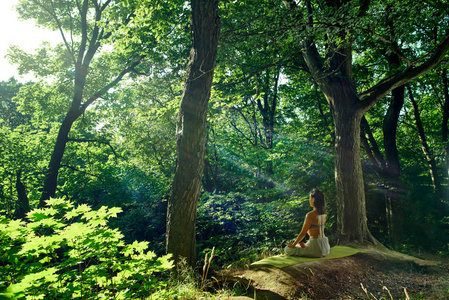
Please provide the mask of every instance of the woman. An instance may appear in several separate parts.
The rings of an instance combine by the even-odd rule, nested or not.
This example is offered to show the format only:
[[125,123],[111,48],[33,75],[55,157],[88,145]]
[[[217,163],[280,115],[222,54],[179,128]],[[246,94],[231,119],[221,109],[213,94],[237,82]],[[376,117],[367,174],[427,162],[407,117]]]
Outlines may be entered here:
[[[311,212],[307,213],[303,227],[296,239],[294,243],[287,242],[284,251],[286,255],[309,257],[323,257],[328,255],[330,250],[328,239],[324,234],[324,226],[326,221],[325,200],[324,195],[319,189],[313,189],[310,193],[310,199],[309,197],[310,206],[314,208]],[[305,243],[300,243],[305,236],[308,232],[310,239]]]

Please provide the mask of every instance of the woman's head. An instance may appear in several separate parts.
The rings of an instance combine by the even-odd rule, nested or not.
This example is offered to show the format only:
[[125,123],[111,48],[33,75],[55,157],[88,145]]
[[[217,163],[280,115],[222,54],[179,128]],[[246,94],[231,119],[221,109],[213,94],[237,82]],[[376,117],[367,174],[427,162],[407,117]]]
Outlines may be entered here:
[[313,206],[315,207],[319,214],[324,214],[326,213],[325,202],[325,198],[323,193],[319,190],[315,188],[310,192],[310,198],[312,198],[314,199]]

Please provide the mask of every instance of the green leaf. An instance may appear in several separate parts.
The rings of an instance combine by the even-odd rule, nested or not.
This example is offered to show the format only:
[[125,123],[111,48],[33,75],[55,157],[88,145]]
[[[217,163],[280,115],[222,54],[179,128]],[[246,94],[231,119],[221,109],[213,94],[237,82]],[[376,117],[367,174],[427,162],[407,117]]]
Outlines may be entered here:
[[84,204],[82,204],[75,208],[70,211],[66,212],[65,217],[69,220],[80,215],[85,213],[91,211],[91,209],[88,205]]

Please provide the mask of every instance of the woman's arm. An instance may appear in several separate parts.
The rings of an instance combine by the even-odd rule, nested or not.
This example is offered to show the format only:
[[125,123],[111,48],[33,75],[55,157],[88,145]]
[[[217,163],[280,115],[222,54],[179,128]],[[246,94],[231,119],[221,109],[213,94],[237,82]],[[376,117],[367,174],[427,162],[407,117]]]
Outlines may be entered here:
[[306,216],[303,226],[301,231],[297,237],[294,243],[292,244],[289,242],[286,243],[287,246],[293,248],[306,236],[308,230],[309,230],[312,223],[312,221],[310,213],[309,212]]

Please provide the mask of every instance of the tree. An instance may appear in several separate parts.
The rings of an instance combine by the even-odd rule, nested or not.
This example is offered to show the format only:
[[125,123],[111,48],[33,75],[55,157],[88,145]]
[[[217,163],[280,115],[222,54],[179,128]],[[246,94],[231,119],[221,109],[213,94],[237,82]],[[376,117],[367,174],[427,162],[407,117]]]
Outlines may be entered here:
[[[97,83],[92,77],[92,67],[95,63],[94,59],[98,54],[101,47],[113,33],[101,27],[101,22],[105,22],[105,11],[115,3],[110,0],[97,0],[69,1],[63,0],[52,1],[34,0],[21,0],[16,8],[23,19],[35,19],[38,24],[59,31],[61,34],[64,46],[71,65],[62,67],[73,70],[73,88],[71,92],[71,102],[70,107],[61,124],[51,157],[45,178],[39,206],[45,205],[45,200],[55,196],[59,171],[71,128],[76,120],[80,117],[93,102],[102,97],[113,87],[117,85],[126,74],[134,70],[141,61],[143,56],[123,58],[126,62],[116,74],[104,79],[100,88],[91,83]],[[38,72],[46,71],[41,68]],[[14,54],[9,55],[14,58]]]
[[167,252],[174,255],[175,261],[179,261],[180,257],[185,257],[189,265],[195,266],[196,260],[196,234],[195,227],[198,203],[204,166],[204,161],[206,134],[206,118],[216,60],[220,23],[218,15],[218,0],[191,0],[191,24],[192,44],[178,117],[176,133],[177,137],[177,164],[168,204],[166,244]]
[[[363,23],[369,18],[377,19],[371,12],[382,13],[387,10],[393,10],[396,16],[412,4],[407,1],[385,8],[375,1],[326,1],[320,4],[306,1],[307,14],[303,14],[294,0],[284,0],[285,4],[295,18],[305,17],[307,21],[295,31],[300,40],[301,54],[310,73],[324,94],[330,106],[333,115],[336,139],[335,144],[335,175],[338,203],[338,234],[342,242],[356,241],[361,242],[368,240],[375,242],[367,227],[364,186],[360,156],[360,125],[364,113],[389,92],[421,76],[439,64],[449,48],[449,36],[444,28],[440,29],[439,45],[427,53],[414,53],[414,57],[410,59],[404,55],[405,49],[393,47],[395,39],[378,34],[376,25]],[[389,50],[397,54],[407,63],[407,67],[396,71],[361,93],[357,89],[353,77],[353,51],[363,43],[368,43],[373,35],[386,42]],[[419,29],[415,27],[405,18],[401,18],[394,26],[406,28],[409,32],[401,32],[402,39],[409,39],[409,44],[413,43],[412,37]],[[414,14],[442,14],[447,18],[446,12],[435,7],[418,7],[416,4],[412,6]],[[431,22],[431,19],[420,19],[419,22]],[[361,33],[359,37],[355,37],[355,32]],[[306,34],[307,30],[314,33]],[[410,11],[409,19],[413,16]]]
[[[442,130],[441,128],[441,133],[444,150],[445,158],[445,170],[444,174],[447,174],[446,178],[449,178],[449,151],[448,136],[449,130],[448,132],[449,110],[449,87],[447,73],[447,68],[448,67],[444,66],[441,72],[443,91],[443,95],[444,99],[442,107],[443,111],[443,115],[441,124]],[[446,198],[448,192],[446,190]]]
[[429,146],[427,140],[424,130],[418,105],[414,97],[411,87],[407,84],[407,89],[409,96],[409,100],[412,105],[414,117],[422,150],[426,158],[426,162],[427,162],[432,181],[433,187],[437,198],[439,202],[442,197],[442,190],[441,186],[440,177],[438,173],[437,165],[435,159],[432,154]]
[[36,130],[29,125],[21,125],[12,130],[5,126],[0,128],[0,196],[0,203],[2,207],[0,213],[12,218],[13,216],[19,218],[24,217],[25,213],[29,210],[29,206],[36,206],[40,195],[38,190],[41,185],[43,178],[41,171],[48,164],[47,155],[51,148],[51,145],[54,135],[46,133],[41,130]]
[[[271,189],[275,186],[273,180],[274,168],[271,156],[274,151],[275,143],[275,130],[276,120],[279,116],[277,110],[279,103],[279,79],[281,72],[280,67],[276,67],[267,69],[253,77],[253,79],[231,87],[218,91],[219,99],[217,105],[224,108],[226,113],[222,121],[216,120],[217,126],[222,127],[225,123],[229,123],[232,127],[237,137],[235,142],[243,149],[250,147],[244,156],[254,156],[251,160],[251,164],[256,166],[254,172],[261,186]],[[218,74],[218,81],[223,80],[229,75],[221,73]],[[245,67],[244,69],[239,72],[246,73]],[[237,72],[234,68],[233,72]]]
[[[398,149],[396,141],[399,118],[404,102],[404,98],[405,86],[400,86],[392,90],[388,107],[383,119],[382,134],[383,132],[383,143],[385,150],[385,159],[383,156],[372,133],[367,120],[364,116],[361,123],[362,133],[361,137],[362,141],[362,146],[368,154],[373,167],[383,180],[382,184],[385,194],[385,201],[386,221],[389,235],[391,239],[397,241],[402,233],[400,232],[402,215],[401,211],[401,193],[399,192],[401,168]],[[401,66],[401,61],[399,55],[392,53],[386,57],[392,71]],[[368,140],[365,135],[369,136]]]

